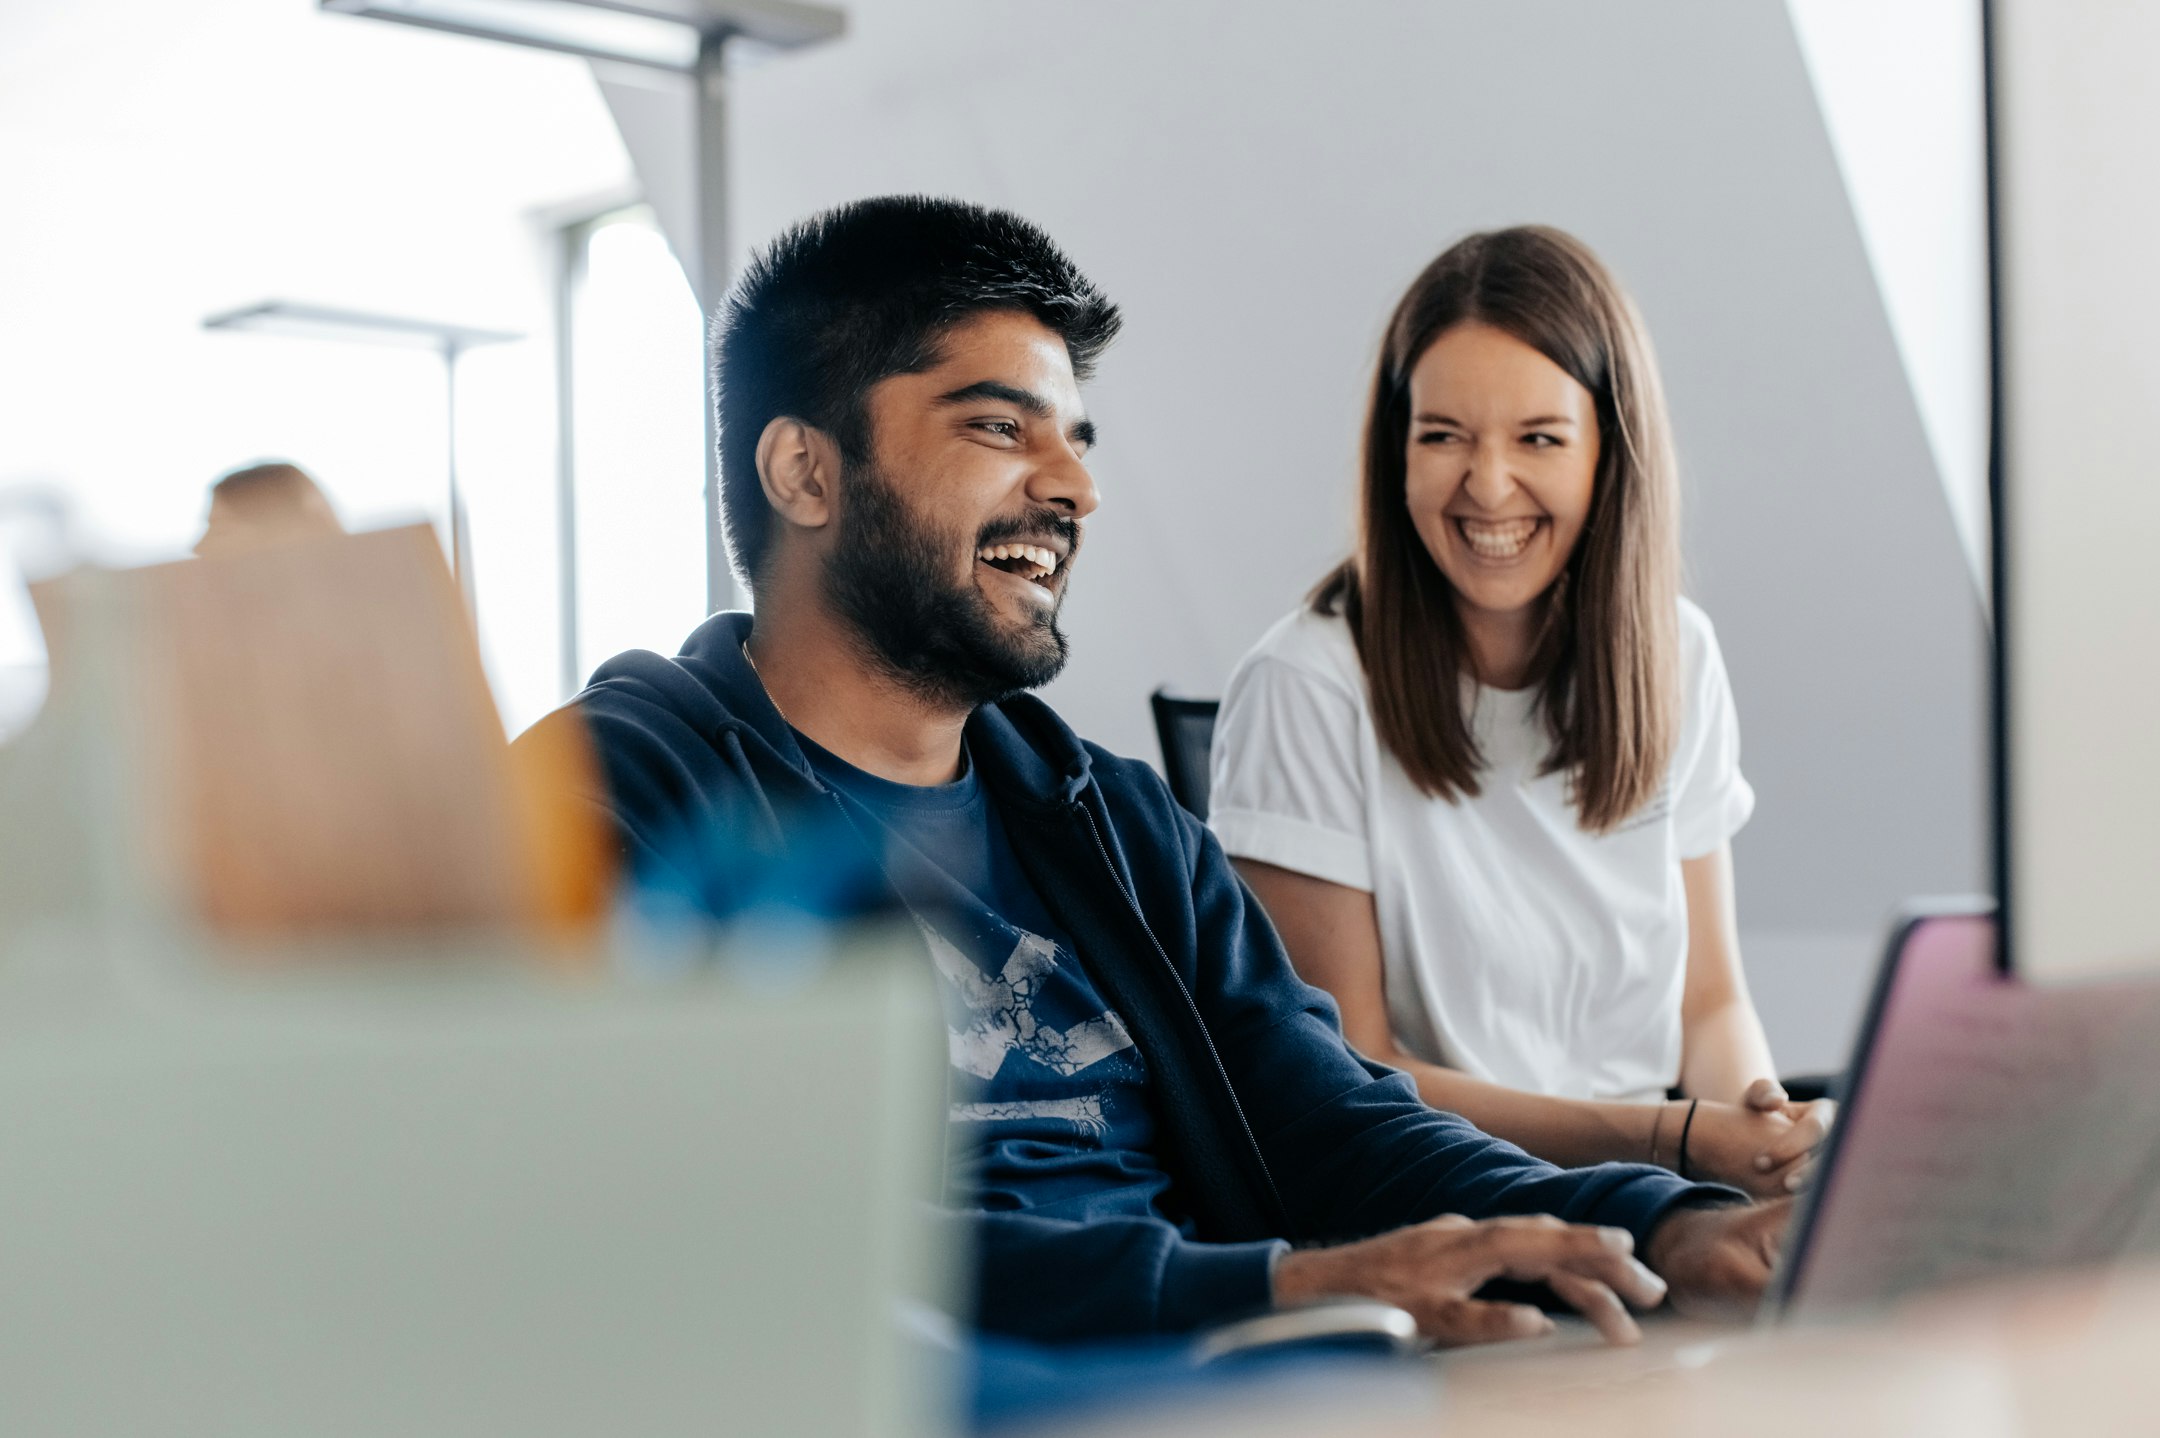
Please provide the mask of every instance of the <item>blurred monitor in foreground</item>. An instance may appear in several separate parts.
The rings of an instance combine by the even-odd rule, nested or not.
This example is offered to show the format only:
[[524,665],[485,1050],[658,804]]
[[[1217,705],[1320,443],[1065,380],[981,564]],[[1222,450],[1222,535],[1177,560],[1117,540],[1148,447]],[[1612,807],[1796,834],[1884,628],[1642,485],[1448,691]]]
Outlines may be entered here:
[[922,1438],[947,1400],[936,1365],[905,1342],[904,1303],[949,1303],[954,1280],[936,1228],[916,1222],[937,1187],[945,1063],[929,981],[892,939],[866,935],[799,958],[794,987],[731,984],[717,974],[666,984],[579,987],[468,967],[456,983],[416,983],[410,966],[342,971],[310,983],[174,986],[163,1003],[105,1007],[39,1000],[0,977],[0,1144],[12,1157],[0,1191],[0,1226],[23,1239],[0,1251],[0,1368],[11,1438],[87,1433],[236,1434],[380,1435],[821,1434]]
[[1991,199],[1995,270],[1999,700],[1998,880],[2006,911],[2009,967],[2034,980],[2084,979],[2160,968],[2160,474],[2148,432],[2160,391],[2160,177],[2160,6],[2105,0],[1994,0],[1989,11]]

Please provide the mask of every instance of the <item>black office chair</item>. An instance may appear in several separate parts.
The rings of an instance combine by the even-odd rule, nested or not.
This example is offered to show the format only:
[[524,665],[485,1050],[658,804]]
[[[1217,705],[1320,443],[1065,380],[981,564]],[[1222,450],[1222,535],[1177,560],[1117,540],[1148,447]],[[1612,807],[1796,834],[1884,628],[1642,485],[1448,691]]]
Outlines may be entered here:
[[1825,1098],[1842,1097],[1843,1075],[1827,1073],[1811,1073],[1781,1077],[1781,1081],[1791,1099],[1797,1102],[1808,1102]]
[[1176,698],[1160,687],[1150,697],[1162,755],[1164,775],[1175,799],[1198,819],[1205,820],[1208,812],[1210,777],[1210,748],[1220,701]]

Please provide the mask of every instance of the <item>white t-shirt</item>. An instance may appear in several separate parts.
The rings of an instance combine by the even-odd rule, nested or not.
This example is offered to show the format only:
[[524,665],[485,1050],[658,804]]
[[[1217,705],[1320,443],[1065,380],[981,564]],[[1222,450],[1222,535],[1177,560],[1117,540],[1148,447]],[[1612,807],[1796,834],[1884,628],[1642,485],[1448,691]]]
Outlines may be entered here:
[[1678,630],[1684,716],[1667,783],[1655,799],[1604,837],[1581,829],[1564,774],[1538,775],[1550,743],[1535,709],[1536,692],[1476,688],[1473,730],[1485,760],[1480,795],[1454,802],[1421,794],[1375,734],[1363,671],[1346,621],[1302,609],[1275,625],[1231,676],[1213,739],[1210,823],[1227,851],[1374,894],[1392,1030],[1408,1053],[1509,1087],[1557,1096],[1622,1100],[1658,1099],[1678,1078],[1688,925],[1680,861],[1716,851],[1747,821],[1755,800],[1738,767],[1738,722],[1713,628],[1699,607],[1681,600]]

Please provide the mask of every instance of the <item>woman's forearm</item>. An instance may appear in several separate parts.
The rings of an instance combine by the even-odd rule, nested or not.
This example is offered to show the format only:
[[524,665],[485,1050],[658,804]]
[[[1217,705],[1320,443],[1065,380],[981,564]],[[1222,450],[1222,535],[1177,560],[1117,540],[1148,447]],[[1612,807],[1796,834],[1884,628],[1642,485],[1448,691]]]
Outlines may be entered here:
[[1754,1080],[1776,1075],[1764,1030],[1751,1002],[1743,995],[1689,1019],[1685,1026],[1681,1086],[1690,1096],[1738,1104]]
[[1759,1079],[1776,1077],[1769,1046],[1751,998],[1740,956],[1730,844],[1682,863],[1689,927],[1689,942],[1682,1007],[1683,1045],[1680,1084],[1691,1097],[1741,1104],[1750,1084]]
[[1520,1091],[1414,1058],[1398,1049],[1376,1057],[1411,1074],[1426,1104],[1459,1115],[1484,1130],[1550,1162],[1571,1168],[1610,1161],[1672,1164],[1679,1136],[1679,1116],[1668,1113],[1659,1133],[1661,1111],[1682,1106],[1559,1098]]

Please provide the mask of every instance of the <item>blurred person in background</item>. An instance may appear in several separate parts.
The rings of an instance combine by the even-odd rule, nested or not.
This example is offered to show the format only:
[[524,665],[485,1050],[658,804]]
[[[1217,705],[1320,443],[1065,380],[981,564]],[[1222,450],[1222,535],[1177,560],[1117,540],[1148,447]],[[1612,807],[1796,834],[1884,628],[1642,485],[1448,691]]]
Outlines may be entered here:
[[210,558],[241,553],[271,543],[336,535],[345,532],[334,508],[313,477],[294,463],[274,461],[242,467],[221,477],[212,485],[206,529],[192,551],[199,557]]
[[1679,491],[1669,423],[1649,338],[1632,302],[1589,248],[1555,229],[1525,227],[1469,236],[1442,254],[1414,282],[1391,317],[1368,404],[1358,548],[1239,665],[1228,686],[1214,738],[1210,825],[1278,927],[1301,976],[1331,992],[1358,1050],[1411,1074],[1425,1100],[1555,1163],[1650,1162],[1768,1196],[1795,1188],[1835,1113],[1829,1101],[1793,1102],[1780,1084],[1741,970],[1729,841],[1752,812],[1732,696],[1710,619],[1679,593]]
[[606,771],[603,805],[641,882],[721,914],[759,864],[824,875],[861,861],[918,923],[945,1003],[953,1081],[947,1199],[975,1273],[974,1321],[990,1332],[1054,1340],[1177,1332],[1316,1297],[1369,1295],[1406,1307],[1438,1342],[1526,1337],[1551,1326],[1537,1307],[1476,1296],[1494,1278],[1542,1284],[1620,1342],[1636,1335],[1628,1306],[1750,1304],[1764,1285],[1788,1212],[1642,1164],[1563,1171],[1420,1101],[1410,1080],[1352,1052],[1327,995],[1303,983],[1209,832],[1177,806],[1152,768],[1084,742],[1030,691],[1060,672],[1068,645],[1057,619],[1097,493],[1087,465],[1096,434],[1078,390],[1120,325],[1118,312],[1040,231],[1014,216],[948,201],[893,197],[844,206],[790,228],[748,265],[714,321],[716,398],[726,535],[756,610],[713,616],[670,658],[635,650],[604,663],[578,699]]

